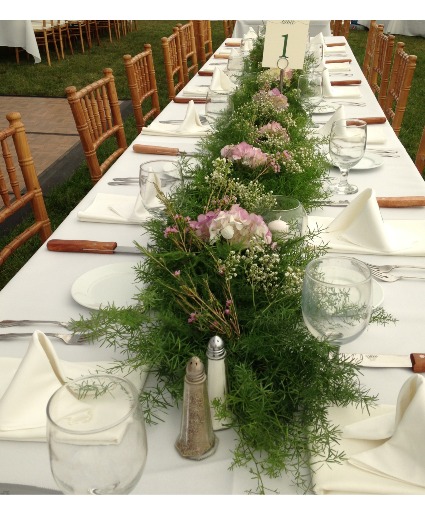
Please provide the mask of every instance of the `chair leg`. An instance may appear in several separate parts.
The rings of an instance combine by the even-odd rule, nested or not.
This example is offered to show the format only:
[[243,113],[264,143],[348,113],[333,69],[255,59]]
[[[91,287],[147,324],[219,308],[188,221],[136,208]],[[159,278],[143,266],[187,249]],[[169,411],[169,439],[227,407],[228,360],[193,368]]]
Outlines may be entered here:
[[19,52],[19,48],[17,47],[15,47],[15,52],[16,60],[17,64],[20,64]]
[[48,40],[46,32],[44,34],[44,43],[46,51],[46,55],[48,64],[48,66],[51,66],[50,54],[49,49]]

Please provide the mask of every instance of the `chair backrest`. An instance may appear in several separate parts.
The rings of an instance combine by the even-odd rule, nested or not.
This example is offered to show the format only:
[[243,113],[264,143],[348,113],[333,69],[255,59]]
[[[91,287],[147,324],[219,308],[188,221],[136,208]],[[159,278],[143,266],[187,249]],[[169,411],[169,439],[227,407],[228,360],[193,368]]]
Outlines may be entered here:
[[174,27],[172,36],[161,38],[163,53],[169,99],[173,100],[178,92],[184,87],[184,78],[181,47],[180,33],[177,27]]
[[405,44],[402,42],[398,42],[396,48],[392,69],[391,70],[385,106],[383,110],[395,133],[398,135],[400,131],[405,111],[413,77],[416,66],[417,56],[406,53],[404,49]]
[[[6,115],[10,127],[0,131],[0,141],[3,160],[0,163],[0,225],[17,213],[26,213],[28,208],[33,208],[34,222],[23,231],[14,237],[0,252],[0,265],[4,263],[7,258],[22,245],[32,237],[38,234],[43,243],[52,233],[51,226],[27,138],[24,125],[21,120],[21,113],[13,112]],[[19,166],[16,166],[15,155]]]
[[[123,55],[124,64],[136,122],[137,129],[139,133],[146,124],[146,121],[151,118],[155,118],[160,113],[160,107],[151,44],[144,44],[144,51],[133,57],[129,54]],[[144,102],[148,102],[150,99],[150,103],[144,113],[143,106]]]
[[[104,77],[78,91],[73,85],[65,90],[81,141],[90,173],[92,182],[96,183],[112,164],[127,149],[127,144],[115,84],[114,76],[110,67],[103,70]],[[99,146],[110,138],[115,138],[117,147],[100,164],[98,154]]]
[[418,149],[416,156],[415,164],[419,172],[420,172],[422,175],[425,168],[425,127],[424,127],[422,135]]
[[208,20],[194,20],[193,23],[194,28],[198,59],[199,63],[203,65],[213,54],[212,37],[211,22]]
[[236,20],[223,20],[223,25],[225,38],[229,38],[232,37],[233,32],[236,22]]
[[194,29],[192,20],[185,24],[178,24],[177,27],[180,33],[180,37],[182,56],[182,60],[184,80],[185,84],[189,83],[190,78],[198,72],[198,62]]
[[375,55],[373,60],[373,64],[369,82],[372,90],[375,94],[382,108],[385,106],[392,62],[395,42],[395,35],[385,34],[382,31],[378,31],[375,47]]
[[[374,53],[376,39],[379,25],[375,20],[371,20],[366,45],[365,54],[362,66],[362,70],[364,75],[369,83],[369,77],[371,70]],[[382,24],[382,31],[384,30],[384,26]]]
[[347,40],[348,38],[350,29],[351,21],[352,20],[331,20],[330,25],[331,31],[333,36],[344,36]]

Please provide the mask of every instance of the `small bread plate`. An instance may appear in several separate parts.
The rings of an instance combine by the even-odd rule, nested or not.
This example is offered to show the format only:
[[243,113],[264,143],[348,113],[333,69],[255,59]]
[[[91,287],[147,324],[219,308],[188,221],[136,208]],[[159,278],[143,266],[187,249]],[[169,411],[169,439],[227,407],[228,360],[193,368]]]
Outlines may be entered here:
[[374,155],[366,152],[360,162],[358,163],[353,167],[352,167],[350,171],[357,170],[367,170],[374,169],[382,165],[383,163],[383,158],[380,156]]
[[335,112],[338,106],[326,103],[327,102],[323,102],[316,106],[314,110],[313,109],[313,114],[330,114]]
[[136,281],[136,276],[134,268],[135,262],[120,262],[99,267],[91,270],[85,273],[75,280],[71,289],[71,296],[76,302],[85,307],[92,309],[97,309],[113,304],[117,307],[128,307],[137,303],[134,297],[143,287],[143,283]]

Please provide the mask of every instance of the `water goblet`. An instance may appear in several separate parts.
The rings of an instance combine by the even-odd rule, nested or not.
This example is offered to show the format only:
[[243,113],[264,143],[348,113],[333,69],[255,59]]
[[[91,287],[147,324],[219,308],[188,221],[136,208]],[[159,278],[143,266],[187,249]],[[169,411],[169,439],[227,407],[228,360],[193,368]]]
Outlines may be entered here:
[[[240,52],[234,52],[234,48],[228,58],[226,67],[223,71],[232,81],[232,82],[236,83],[238,79],[242,74],[244,66],[244,61],[242,49]],[[242,39],[241,44],[241,48],[243,48],[244,43]]]
[[313,336],[319,339],[323,339],[340,345],[352,341],[362,333],[368,325],[372,310],[372,278],[370,268],[362,262],[352,257],[324,256],[313,260],[307,265],[303,282],[302,297],[302,311],[304,322]]
[[339,194],[352,194],[358,192],[358,187],[348,183],[348,178],[349,170],[359,162],[363,158],[365,150],[367,138],[367,124],[363,120],[353,119],[343,119],[333,123],[331,130],[329,144],[329,151],[331,160],[340,170],[340,179],[338,183],[331,188],[331,192]]
[[322,102],[323,96],[323,80],[322,73],[314,72],[300,75],[298,82],[298,87],[301,103],[306,111],[310,114],[312,114],[316,107]]
[[309,44],[308,48],[308,52],[307,52],[310,57],[309,64],[309,68],[310,72],[319,71],[320,68],[323,67],[324,53],[324,45],[320,43],[315,43],[313,44]]
[[302,236],[306,234],[307,228],[307,215],[305,209],[297,199],[281,195],[274,196],[276,203],[274,207],[263,214],[263,219],[267,224],[274,237],[285,239]]
[[141,164],[139,170],[139,182],[140,196],[143,204],[146,209],[151,212],[156,212],[162,209],[163,206],[157,197],[157,188],[166,193],[173,193],[181,180],[181,176],[179,170],[178,162],[170,159],[159,159],[146,162]]
[[205,116],[209,124],[214,127],[220,115],[229,108],[231,109],[232,105],[230,97],[231,93],[230,91],[218,90],[214,90],[209,88],[206,96],[205,111]]
[[47,439],[52,474],[61,491],[68,494],[127,494],[132,491],[141,478],[147,457],[147,443],[144,417],[138,398],[138,391],[130,381],[121,377],[100,374],[80,378],[64,384],[51,397],[47,406]]

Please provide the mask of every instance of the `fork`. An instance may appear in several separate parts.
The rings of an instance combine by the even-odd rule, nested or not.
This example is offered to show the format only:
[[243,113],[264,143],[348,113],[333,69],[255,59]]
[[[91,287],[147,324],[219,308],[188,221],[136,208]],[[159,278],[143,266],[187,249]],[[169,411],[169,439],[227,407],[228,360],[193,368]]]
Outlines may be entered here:
[[374,269],[379,272],[386,273],[390,272],[391,271],[396,268],[405,268],[424,269],[425,271],[425,266],[415,265],[375,265],[367,263],[365,263],[369,268]]
[[384,282],[395,282],[401,279],[408,279],[425,280],[425,275],[421,277],[419,276],[408,276],[402,275],[398,276],[391,274],[382,272],[376,269],[371,268],[371,272],[373,276],[374,277]]
[[40,324],[51,324],[59,326],[69,330],[69,322],[65,322],[48,320],[2,320],[0,323],[0,327],[1,327],[28,326]]
[[[88,340],[87,336],[80,333],[71,334],[57,333],[43,333],[47,336],[57,338],[61,340],[68,345],[78,345],[83,343]],[[0,341],[5,340],[15,339],[32,336],[33,333],[5,333],[0,335]]]

